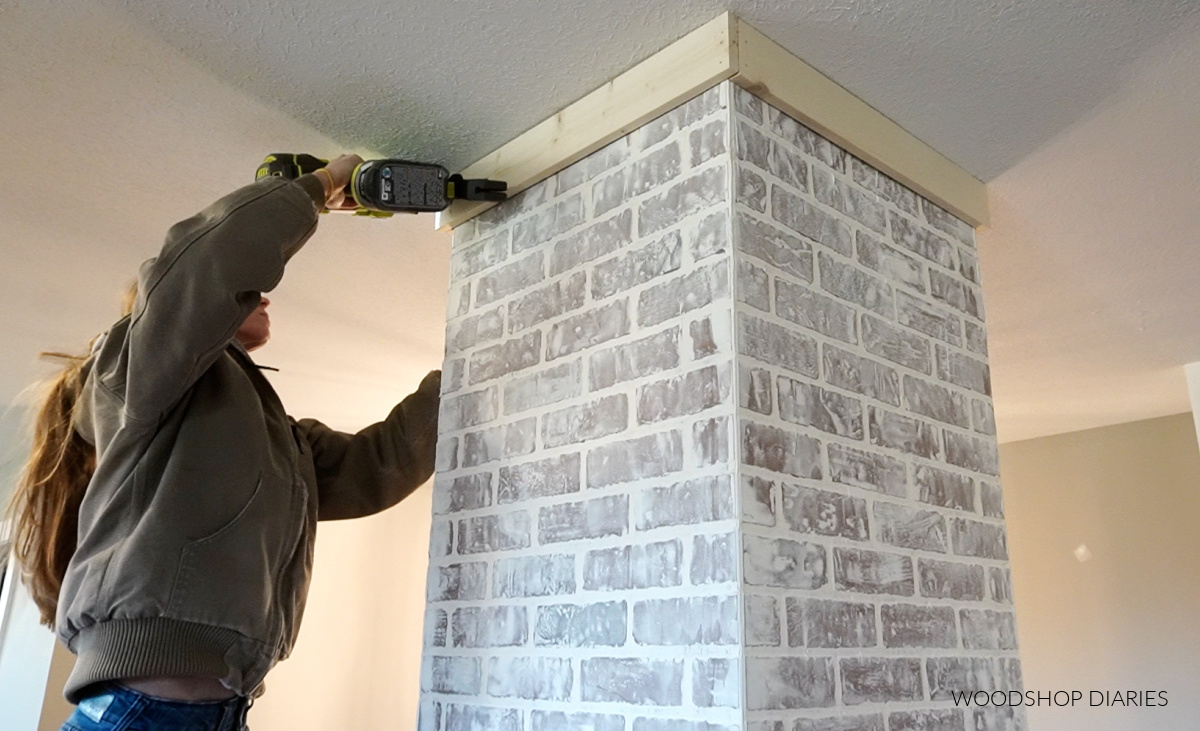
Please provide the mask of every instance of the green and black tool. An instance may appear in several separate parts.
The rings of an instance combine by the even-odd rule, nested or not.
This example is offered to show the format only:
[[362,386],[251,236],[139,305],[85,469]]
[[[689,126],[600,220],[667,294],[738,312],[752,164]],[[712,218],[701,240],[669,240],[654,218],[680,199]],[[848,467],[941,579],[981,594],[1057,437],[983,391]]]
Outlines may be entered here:
[[[356,208],[344,209],[360,215],[388,216],[394,213],[438,212],[448,207],[454,200],[501,201],[506,199],[507,183],[485,179],[465,179],[459,174],[450,175],[447,169],[439,165],[395,159],[374,159],[361,162],[353,172],[346,190],[347,198],[352,198]],[[265,177],[282,177],[292,179],[326,166],[328,161],[308,154],[276,153],[267,156],[256,172],[256,180]]]

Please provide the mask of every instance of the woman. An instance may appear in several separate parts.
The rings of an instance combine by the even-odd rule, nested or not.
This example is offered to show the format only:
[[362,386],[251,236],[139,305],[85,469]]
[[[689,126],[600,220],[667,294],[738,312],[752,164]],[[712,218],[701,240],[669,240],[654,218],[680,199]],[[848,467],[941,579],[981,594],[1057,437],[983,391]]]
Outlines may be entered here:
[[93,342],[90,355],[69,364],[53,386],[36,427],[35,446],[12,506],[18,558],[43,619],[78,658],[64,694],[79,706],[63,728],[69,731],[155,729],[187,731],[245,729],[245,713],[271,667],[289,654],[296,636],[310,579],[316,520],[365,516],[392,506],[429,478],[433,471],[440,372],[434,371],[385,420],[349,436],[313,420],[292,421],[248,354],[269,338],[266,292],[278,285],[286,263],[314,232],[321,208],[338,207],[358,156],[341,156],[323,169],[295,180],[267,179],[238,190],[170,230],[160,255],[142,265],[130,312]]

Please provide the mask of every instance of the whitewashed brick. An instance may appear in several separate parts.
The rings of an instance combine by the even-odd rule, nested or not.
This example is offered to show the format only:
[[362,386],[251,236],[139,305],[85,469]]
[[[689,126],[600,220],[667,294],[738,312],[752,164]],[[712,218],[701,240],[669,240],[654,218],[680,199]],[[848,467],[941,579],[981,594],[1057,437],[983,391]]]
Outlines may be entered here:
[[843,704],[856,705],[863,703],[908,702],[921,700],[923,696],[920,660],[915,658],[874,658],[853,657],[840,659],[840,669]]
[[478,695],[482,686],[482,667],[480,658],[462,657],[430,656],[422,669],[421,690],[430,692],[463,695]]
[[949,430],[943,430],[946,450],[945,460],[949,463],[973,471],[995,476],[999,476],[999,458],[997,445],[995,439],[982,439]]
[[582,223],[584,215],[582,195],[577,192],[551,205],[536,208],[534,214],[518,222],[513,228],[512,241],[512,251],[516,254],[541,245],[548,240]]
[[781,229],[740,212],[735,219],[735,233],[739,253],[762,261],[797,279],[810,283],[813,279],[814,266],[812,246],[798,237],[786,233]]
[[822,471],[819,441],[797,431],[786,430],[746,421],[742,426],[741,457],[742,464],[757,467],[777,473],[812,479],[822,479]]
[[915,473],[915,482],[919,491],[919,498],[922,502],[963,511],[975,512],[975,482],[971,478],[955,473],[927,466],[917,466]]
[[770,278],[766,271],[743,259],[738,259],[736,264],[737,272],[737,300],[762,311],[769,312],[771,307],[770,292]]
[[445,731],[477,731],[482,728],[491,731],[522,731],[522,719],[520,711],[513,709],[505,709],[486,707],[449,704],[446,711]]
[[579,502],[544,507],[539,510],[538,529],[539,544],[545,544],[608,536],[623,535],[627,532],[629,519],[629,500],[627,495],[615,495]]
[[985,516],[993,518],[1004,518],[1003,496],[1000,485],[984,482],[980,482],[980,488],[982,511]]
[[881,233],[886,230],[887,222],[884,208],[875,195],[868,194],[856,187],[841,180],[832,172],[817,166],[813,171],[813,191],[817,200],[851,218],[869,228]]
[[815,158],[831,169],[838,171],[845,171],[846,153],[840,148],[809,129],[786,114],[768,105],[767,112],[769,129],[789,143],[803,152]]
[[490,697],[501,698],[515,697],[530,700],[568,701],[571,697],[573,682],[572,660],[566,658],[544,657],[494,657],[489,660],[487,692]]
[[993,601],[1006,604],[1013,604],[1013,592],[1011,582],[1011,573],[1009,569],[996,567],[989,567],[988,572],[988,585],[989,595]]
[[589,441],[620,432],[626,428],[628,421],[628,403],[625,394],[617,394],[599,399],[595,401],[549,413],[542,417],[542,443],[544,448],[549,448]]
[[498,407],[498,397],[496,387],[491,388],[442,399],[440,404],[439,421],[439,431],[444,434],[491,421],[496,418]]
[[971,418],[967,398],[942,386],[930,383],[924,380],[905,375],[903,380],[905,404],[910,411],[942,422],[966,428],[971,427]]
[[958,646],[958,638],[954,609],[947,606],[935,606],[904,604],[885,604],[880,607],[883,645],[889,648],[954,648]]
[[747,647],[776,647],[781,645],[781,629],[777,599],[772,596],[746,594],[744,603],[745,641]]
[[694,167],[717,157],[725,155],[727,151],[725,141],[727,126],[725,119],[718,118],[698,129],[692,130],[689,136],[690,156],[690,164]]
[[679,143],[671,141],[647,154],[636,159],[629,170],[629,181],[621,197],[622,201],[642,194],[660,187],[678,177],[681,171],[682,161]]
[[739,406],[761,414],[770,415],[773,411],[773,389],[770,370],[762,368],[749,367],[743,364],[738,366],[740,370],[739,385]]
[[873,647],[878,644],[876,625],[876,610],[873,604],[789,597],[786,608],[789,628],[789,647],[806,646],[812,648],[862,648]]
[[536,418],[528,418],[503,426],[466,433],[463,437],[463,453],[462,462],[464,467],[471,467],[502,459],[509,459],[531,453],[535,450]]
[[487,507],[492,504],[491,473],[480,473],[438,482],[434,491],[433,506],[433,514],[440,515]]
[[987,364],[939,345],[937,351],[938,376],[941,380],[990,396],[991,390],[990,368]]
[[929,342],[922,337],[891,325],[883,320],[865,313],[862,318],[862,334],[863,345],[867,351],[895,363],[929,375],[932,371],[932,356]]
[[589,551],[585,556],[583,572],[585,589],[591,591],[621,591],[633,589],[658,588],[680,586],[682,582],[683,545],[679,539],[660,542],[628,545],[622,547]]
[[729,462],[729,417],[718,417],[695,422],[692,426],[692,438],[688,445],[689,451],[688,464],[698,468],[716,464],[725,464]]
[[804,426],[810,426],[825,432],[854,439],[863,439],[863,404],[856,399],[809,384],[798,382],[784,376],[777,376],[779,415],[782,420]]
[[448,628],[448,615],[445,610],[431,608],[426,610],[424,625],[424,648],[446,647]]
[[869,268],[874,270],[895,282],[901,283],[921,293],[926,291],[923,265],[914,258],[879,241],[863,231],[856,233],[856,250],[858,261]]
[[559,711],[549,711],[533,710],[530,714],[532,726],[532,731],[625,731],[625,718],[619,715],[588,713],[566,713]]
[[884,543],[904,548],[945,553],[948,547],[946,520],[940,513],[892,503],[876,502],[874,507],[877,529],[877,539]]
[[487,572],[488,566],[486,562],[473,562],[444,566],[431,566],[429,570],[429,579],[427,583],[427,598],[429,602],[481,600],[487,596]]
[[869,436],[872,444],[897,450],[929,459],[939,459],[942,454],[941,442],[938,435],[939,430],[926,422],[874,407],[869,407]]
[[737,579],[737,559],[736,534],[728,533],[715,536],[694,536],[693,543],[692,560],[689,574],[691,585],[732,582]]
[[775,482],[751,475],[741,475],[741,501],[742,511],[741,520],[747,523],[769,526],[774,526],[776,522],[776,506],[778,499],[775,493]]
[[869,524],[866,501],[859,498],[797,485],[784,483],[782,487],[782,513],[788,526],[794,531],[802,533],[813,533],[826,536],[835,536],[862,541],[869,538]]
[[568,318],[552,326],[547,337],[547,347],[546,360],[552,360],[628,334],[630,327],[626,300],[618,300],[611,303]]
[[891,203],[910,215],[916,217],[920,215],[919,197],[911,190],[856,157],[851,157],[850,171],[854,182],[862,186],[883,200]]
[[459,521],[458,528],[459,541],[458,550],[460,555],[527,548],[530,544],[531,519],[529,513],[524,511],[517,511],[505,514],[474,517]]
[[682,700],[683,660],[659,660],[636,658],[592,658],[581,661],[581,697],[584,702],[611,702],[636,705],[681,706]]
[[598,488],[620,483],[662,476],[683,470],[683,439],[679,431],[674,430],[599,446],[589,451],[587,459],[587,483],[589,488]]
[[505,265],[481,277],[478,283],[475,295],[476,306],[483,306],[540,283],[544,278],[544,267],[542,252],[536,252],[516,261]]
[[767,198],[767,183],[764,177],[755,172],[749,167],[743,164],[736,164],[735,169],[735,202],[760,213],[766,212]]
[[575,269],[583,264],[612,253],[628,245],[632,239],[632,212],[626,209],[613,216],[592,224],[578,232],[566,237],[554,246],[550,257],[549,270],[550,276],[557,276],[562,273]]
[[905,326],[957,346],[961,345],[962,339],[960,333],[963,321],[958,316],[941,309],[903,291],[896,291],[897,322]]
[[818,346],[816,340],[803,334],[793,332],[775,323],[746,315],[738,315],[738,345],[739,353],[770,365],[776,365],[798,374],[814,378],[819,376]]
[[637,525],[639,530],[648,530],[665,526],[680,525],[691,525],[708,522],[732,519],[734,515],[734,498],[730,476],[726,474],[694,478],[668,486],[647,488],[642,491]]
[[725,200],[727,184],[727,166],[711,167],[676,182],[666,191],[653,195],[642,201],[638,207],[638,236],[649,235],[675,224],[684,218],[703,209]]
[[910,557],[899,554],[859,549],[835,548],[833,557],[835,584],[840,589],[872,594],[891,594],[912,596],[914,592],[913,569]]
[[594,391],[609,387],[619,383],[673,368],[679,364],[680,356],[679,340],[680,330],[677,326],[634,341],[594,352],[589,355],[588,365],[590,390]]
[[617,647],[625,644],[627,633],[627,604],[623,601],[611,601],[585,605],[567,604],[538,606],[535,633],[535,644],[540,647]]
[[741,675],[738,669],[738,660],[729,658],[695,659],[692,664],[693,690],[692,701],[699,708],[719,707],[737,708],[741,697]]
[[947,269],[955,268],[954,246],[944,238],[915,223],[904,216],[891,211],[890,218],[892,239],[897,244]]
[[737,160],[749,163],[770,174],[793,188],[804,191],[809,190],[808,177],[808,166],[799,155],[744,122],[739,122],[736,127],[734,154]]
[[992,405],[988,402],[982,400],[972,399],[972,423],[974,431],[984,435],[996,436],[996,428],[994,412]]
[[596,151],[583,159],[559,172],[557,178],[559,192],[564,193],[619,166],[629,159],[631,150],[628,138],[622,137]]
[[746,584],[754,586],[771,586],[792,589],[810,590],[823,586],[826,582],[826,549],[818,544],[793,541],[786,539],[773,539],[746,534],[743,538],[743,579]]
[[691,241],[691,247],[692,259],[697,262],[709,257],[728,251],[730,242],[728,219],[725,211],[719,209],[706,215],[695,224],[694,231],[689,235],[685,234],[683,239]]
[[509,249],[510,235],[509,230],[503,230],[472,245],[455,252],[451,259],[451,278],[455,281],[461,281],[504,261],[507,257]]
[[550,404],[580,395],[582,390],[581,373],[582,369],[579,361],[570,361],[529,375],[513,378],[505,383],[504,392],[504,414],[512,414]]
[[853,344],[858,343],[856,320],[857,314],[854,308],[817,292],[806,286],[794,284],[783,279],[775,279],[775,311],[781,318],[828,336]]
[[1003,525],[988,523],[960,518],[954,518],[951,522],[952,545],[955,553],[959,555],[1001,560],[1007,560],[1008,556],[1005,531]]
[[635,642],[641,645],[694,646],[735,644],[738,640],[738,597],[734,595],[644,600],[633,603],[632,633]]
[[773,219],[790,229],[797,232],[846,256],[853,255],[853,236],[848,225],[838,218],[808,203],[804,198],[776,185],[771,185],[770,203]]
[[[871,715],[843,716],[833,716],[813,719],[805,718],[797,719],[789,731],[884,731],[884,721],[881,713]],[[785,731],[781,729],[773,729],[770,731]],[[930,729],[921,731],[934,731]]]
[[931,269],[929,273],[930,283],[930,294],[933,298],[973,317],[979,319],[983,319],[983,313],[981,295],[972,287],[964,282],[957,276],[944,274],[938,271]]
[[965,347],[973,352],[986,356],[988,354],[987,337],[985,328],[969,320],[963,320],[965,340]]
[[581,460],[578,452],[536,461],[501,467],[499,471],[499,481],[497,493],[497,502],[501,504],[525,502],[532,499],[578,492],[580,488],[580,468]]
[[586,294],[586,276],[582,271],[568,277],[536,290],[509,303],[508,308],[508,320],[509,332],[513,333],[539,324],[554,317],[580,308],[584,305]]
[[835,703],[835,682],[834,661],[827,657],[758,657],[750,656],[745,659],[747,676],[758,680],[747,684],[746,693],[747,709],[752,710],[775,710],[832,707]]
[[499,307],[487,311],[478,313],[450,323],[447,328],[446,349],[448,355],[471,349],[477,345],[496,340],[503,336],[504,330],[504,309]]
[[822,348],[823,355],[822,362],[826,380],[829,384],[867,396],[896,406],[900,405],[899,379],[896,370],[828,344]]
[[475,648],[520,646],[526,644],[528,639],[528,620],[526,606],[500,606],[478,607],[473,606],[454,609],[451,620],[451,630],[452,646],[456,648]]
[[648,282],[678,270],[682,263],[682,239],[679,231],[672,231],[663,237],[647,245],[598,264],[593,268],[591,293],[594,300],[599,300]]
[[637,322],[640,327],[651,327],[729,296],[729,281],[728,262],[722,260],[702,267],[690,273],[653,286],[642,291],[638,297]]
[[637,389],[637,420],[639,424],[649,424],[686,415],[696,414],[721,404],[728,398],[730,382],[727,367],[718,368],[715,364],[681,375],[647,384]]
[[921,199],[921,206],[925,219],[932,227],[971,247],[975,247],[975,237],[973,228],[968,224],[962,221],[926,199]]
[[531,556],[498,560],[495,565],[493,597],[538,597],[574,593],[576,589],[575,576],[575,557],[571,554],[557,554],[544,556]]
[[960,613],[963,637],[963,646],[967,649],[998,650],[1015,650],[1017,646],[1014,614],[1010,612],[988,610],[962,609]]
[[981,601],[984,597],[984,568],[978,565],[925,559],[918,559],[919,586],[922,597],[953,599],[963,601]]
[[829,444],[828,449],[830,468],[830,477],[834,482],[860,487],[896,497],[904,497],[907,493],[907,471],[903,462],[884,455],[834,444]]

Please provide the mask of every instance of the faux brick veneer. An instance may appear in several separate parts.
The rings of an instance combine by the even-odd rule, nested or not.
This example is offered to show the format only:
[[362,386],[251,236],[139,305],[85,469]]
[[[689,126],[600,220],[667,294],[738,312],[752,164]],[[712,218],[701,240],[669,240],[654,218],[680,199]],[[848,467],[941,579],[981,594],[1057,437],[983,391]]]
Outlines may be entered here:
[[952,691],[1020,689],[979,280],[972,229],[746,92],[726,82],[455,230],[422,682],[422,731],[986,731],[1024,728],[1023,715],[954,707]]

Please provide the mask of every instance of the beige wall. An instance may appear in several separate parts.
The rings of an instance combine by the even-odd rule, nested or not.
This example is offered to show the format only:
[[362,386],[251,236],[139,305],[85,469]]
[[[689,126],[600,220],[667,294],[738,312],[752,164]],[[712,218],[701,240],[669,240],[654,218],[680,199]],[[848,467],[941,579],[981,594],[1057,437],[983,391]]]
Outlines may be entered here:
[[[1180,415],[1001,445],[1001,467],[1008,521],[1014,590],[1026,690],[1082,690],[1086,701],[1073,709],[1029,709],[1031,731],[1134,731],[1196,728],[1200,705],[1200,455],[1191,414]],[[1086,699],[1089,690],[1166,690],[1169,698],[1166,708],[1088,707]],[[1093,557],[1081,563],[1073,553],[1082,543]]]

